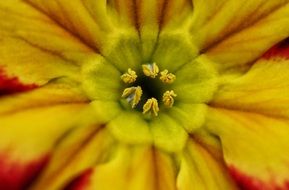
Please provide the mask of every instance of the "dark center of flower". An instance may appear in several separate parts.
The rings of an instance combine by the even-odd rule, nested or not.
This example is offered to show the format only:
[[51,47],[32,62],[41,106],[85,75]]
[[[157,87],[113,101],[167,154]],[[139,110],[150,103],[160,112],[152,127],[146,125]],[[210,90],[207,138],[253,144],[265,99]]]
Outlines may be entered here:
[[122,92],[122,97],[126,102],[130,104],[132,108],[136,108],[138,110],[142,110],[143,114],[148,114],[158,116],[158,112],[160,111],[160,106],[163,107],[169,108],[173,106],[175,97],[177,96],[172,89],[165,89],[164,86],[172,83],[176,80],[176,76],[167,70],[159,71],[159,68],[156,63],[142,64],[142,69],[143,73],[139,73],[139,77],[136,72],[129,68],[127,72],[122,75],[121,78],[124,83],[129,84],[129,87],[124,89],[123,94]]

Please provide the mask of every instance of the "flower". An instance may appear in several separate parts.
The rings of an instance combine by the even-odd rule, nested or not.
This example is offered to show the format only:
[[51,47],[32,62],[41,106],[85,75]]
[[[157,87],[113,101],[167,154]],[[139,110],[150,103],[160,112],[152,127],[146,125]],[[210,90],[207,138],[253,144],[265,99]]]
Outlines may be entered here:
[[145,189],[184,190],[197,189],[213,190],[256,189],[264,190],[289,189],[289,139],[289,88],[289,46],[289,0],[219,0],[72,0],[7,0],[0,3],[0,190],[52,190],[65,189],[74,190],[87,189],[116,190],[123,189],[138,190]]

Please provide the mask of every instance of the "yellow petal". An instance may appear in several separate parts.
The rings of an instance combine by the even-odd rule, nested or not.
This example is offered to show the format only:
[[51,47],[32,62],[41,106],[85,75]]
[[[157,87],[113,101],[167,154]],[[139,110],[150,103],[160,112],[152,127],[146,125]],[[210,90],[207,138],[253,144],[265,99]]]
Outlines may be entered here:
[[107,123],[116,117],[123,110],[120,105],[119,102],[113,101],[99,100],[95,100],[90,103],[90,112],[94,114],[96,116],[93,118],[94,122],[101,123],[99,124]]
[[179,1],[173,0],[139,0],[135,2],[135,9],[136,11],[135,15],[137,19],[135,25],[139,32],[142,44],[142,55],[144,61],[150,61],[152,56],[154,52],[156,43],[159,43],[158,39],[160,32],[166,29],[170,30],[172,28],[173,30],[177,28],[181,28],[182,23],[183,24],[188,13],[192,11],[192,8],[190,0],[177,0]]
[[204,104],[191,104],[179,103],[170,108],[170,109],[168,113],[170,116],[180,123],[185,130],[189,133],[194,133],[198,128],[202,127],[205,121],[205,117],[207,109],[207,106]]
[[161,8],[162,1],[150,0],[138,0],[134,1],[128,0],[113,0],[108,2],[109,8],[111,12],[115,26],[115,33],[108,38],[106,46],[102,53],[109,59],[109,61],[117,65],[122,65],[117,67],[124,71],[129,67],[137,71],[140,63],[148,61],[151,59],[151,55],[155,45],[158,32],[158,28],[156,24],[158,23],[158,16]]
[[194,141],[205,149],[206,149],[208,153],[210,153],[212,157],[214,157],[215,160],[221,163],[222,162],[224,162],[223,157],[222,145],[220,139],[216,136],[208,132],[208,130],[204,127],[202,127],[194,132],[191,136],[194,140]]
[[191,0],[165,0],[165,2],[163,6],[161,21],[160,23],[162,30],[169,30],[174,29],[172,30],[177,30],[186,26],[188,20],[191,16],[191,15],[195,10],[194,6]]
[[137,15],[138,21],[137,26],[140,33],[140,36],[142,44],[142,56],[144,61],[149,61],[154,50],[155,44],[157,41],[158,33],[159,35],[160,26],[159,26],[162,14],[164,4],[164,0],[138,0],[137,2],[136,0],[137,11]]
[[72,84],[69,84],[65,82],[60,82],[54,81],[49,83],[32,91],[20,94],[5,96],[0,99],[0,114],[6,114],[23,111],[29,109],[48,106],[65,104],[70,103],[76,103],[87,102],[88,100],[78,84],[73,84],[73,81],[67,81]]
[[183,103],[202,103],[210,101],[212,99],[215,92],[218,86],[217,74],[213,65],[215,65],[205,56],[201,55],[196,59],[190,62],[179,69],[175,74],[177,78],[175,82],[172,84],[172,88],[178,96],[177,98]]
[[82,70],[82,86],[88,97],[92,100],[116,100],[121,98],[123,84],[120,78],[121,74],[115,67],[106,61],[103,57],[99,56],[94,56],[89,58],[83,63]]
[[[246,12],[247,17],[246,22],[242,21],[242,30],[237,30],[230,35],[223,37],[224,39],[214,45],[211,45],[209,49],[205,51],[209,57],[214,61],[220,65],[218,65],[221,69],[225,69],[234,66],[241,66],[250,63],[255,60],[259,57],[267,50],[271,47],[287,37],[288,37],[289,33],[289,4],[283,5],[286,1],[266,1],[265,5],[260,5],[256,7],[252,10]],[[262,19],[258,19],[250,24],[251,20],[251,14],[256,15],[262,15],[263,13]],[[259,4],[264,2],[262,1],[250,1],[250,3],[245,3],[246,7],[248,8],[250,4]],[[239,18],[239,11],[229,10],[230,15],[235,15],[231,12],[237,12],[236,16]],[[233,1],[236,5],[243,1]],[[270,4],[276,5],[270,8],[268,7]],[[246,9],[245,8],[241,8],[241,11]],[[233,19],[232,24],[236,23]],[[229,28],[231,26],[226,26]],[[273,8],[277,6],[277,8]]]
[[[91,0],[82,0],[84,1],[79,1],[82,3],[89,13],[94,20],[95,24],[98,25],[99,28],[104,31],[109,31],[113,29],[112,26],[113,25],[110,14],[109,6],[107,1],[105,0],[97,0],[99,1]],[[45,3],[48,1],[44,1],[43,0],[41,1]],[[65,6],[67,5],[66,3]]]
[[[37,108],[17,113],[6,115],[0,116],[1,128],[1,133],[3,137],[1,137],[0,146],[2,149],[9,144],[17,147],[15,148],[25,148],[27,150],[26,154],[22,154],[22,158],[25,159],[27,154],[28,157],[40,151],[48,150],[46,149],[51,147],[53,142],[62,135],[65,131],[74,126],[74,123],[77,123],[77,117],[71,118],[74,114],[80,113],[84,108],[86,104],[72,104],[70,105],[63,105],[53,106],[49,108]],[[31,149],[32,144],[37,145],[37,146]]]
[[223,107],[232,109],[237,110],[243,110],[281,117],[289,117],[289,110],[288,106],[289,102],[289,77],[287,72],[289,68],[289,60],[277,59],[267,60],[261,59],[255,63],[247,73],[239,77],[234,78],[228,81],[223,82],[222,86],[216,94],[212,103],[211,104],[216,107]]
[[120,145],[117,151],[115,156],[112,160],[107,163],[100,165],[96,166],[94,174],[91,178],[91,185],[88,186],[88,189],[95,189],[112,190],[116,189],[120,190],[147,189],[153,189],[154,184],[154,180],[152,175],[153,171],[153,158],[149,148],[145,147],[138,148],[132,149]]
[[151,144],[152,140],[152,138],[151,133],[150,133],[148,124],[144,119],[142,114],[137,112],[123,111],[118,115],[110,122],[109,122],[107,126],[110,131],[114,136],[117,139],[122,142],[124,142],[130,144]]
[[137,74],[141,72],[140,69],[140,64],[142,63],[141,46],[139,36],[137,32],[129,29],[124,30],[124,31],[120,29],[120,30],[109,38],[103,48],[101,53],[105,58],[107,62],[115,66],[121,73],[125,73],[126,72],[128,68],[130,68],[135,71],[136,71]]
[[51,79],[59,77],[68,76],[79,80],[79,76],[78,74],[80,61],[83,57],[85,53],[91,53],[91,50],[85,46],[77,39],[57,25],[56,23],[46,16],[22,1],[16,0],[9,1],[0,1],[0,17],[5,19],[0,19],[0,30],[1,38],[0,55],[1,59],[0,64],[1,69],[3,68],[6,74],[10,77],[17,76],[20,81],[25,84],[35,84],[40,85],[44,84]]
[[231,173],[239,185],[245,189],[285,189],[289,174],[288,157],[289,139],[288,141],[289,129],[289,120],[271,118],[263,115],[239,111],[233,111],[222,109],[212,109],[208,113],[207,130],[220,138],[222,144],[225,162]]
[[[47,0],[25,0],[30,4],[35,7],[36,7],[42,12],[50,17],[73,34],[73,35],[78,36],[83,43],[90,47],[94,49],[99,50],[105,40],[105,36],[108,35],[111,30],[110,26],[111,27],[108,16],[106,11],[107,5],[105,0],[100,0],[96,2],[89,0],[82,1],[80,0],[76,0],[72,1],[66,0],[59,1],[55,0],[45,1]],[[101,19],[105,19],[102,22]]]
[[235,187],[234,183],[228,174],[224,165],[216,160],[210,154],[206,149],[198,144],[191,139],[188,143],[186,148],[180,159],[180,169],[179,173],[177,177],[177,185],[179,190],[189,190],[193,189],[202,190],[212,189],[217,190],[235,190],[239,189]]
[[60,142],[55,148],[52,156],[50,161],[48,165],[45,169],[42,174],[32,185],[30,189],[34,190],[43,189],[51,190],[60,189],[64,189],[64,187],[76,177],[83,172],[97,164],[102,162],[108,159],[109,151],[113,141],[108,133],[99,126],[91,125],[93,126],[83,126],[75,129],[69,132]]
[[242,30],[248,28],[255,27],[254,24],[260,20],[271,14],[275,14],[274,12],[279,9],[283,7],[289,1],[285,0],[268,0],[270,1],[262,0],[249,1],[243,0],[238,1],[234,0],[210,0],[206,1],[198,0],[193,0],[194,7],[194,11],[193,16],[191,19],[191,32],[192,32],[194,41],[196,41],[201,49],[206,49],[211,46],[221,41],[229,36]]
[[182,150],[185,145],[188,136],[182,125],[175,120],[169,116],[165,114],[160,114],[158,117],[154,118],[150,124],[150,129],[152,133],[155,146],[160,149],[163,150],[170,152],[178,152]]
[[187,35],[185,31],[181,30],[182,31],[165,32],[161,33],[159,37],[158,41],[155,47],[155,50],[152,56],[152,61],[156,63],[160,68],[161,71],[165,69],[169,70],[168,71],[173,73],[187,63],[191,62],[197,55],[198,54],[198,50],[195,45],[191,42],[191,36]]
[[65,133],[77,124],[79,116],[86,106],[82,104],[72,104],[68,105],[60,105],[47,108],[37,108],[17,113],[0,116],[0,121],[1,125],[0,132],[1,136],[0,141],[1,169],[0,176],[1,185],[3,184],[3,180],[8,176],[14,175],[15,178],[4,182],[4,187],[21,186],[27,184],[35,174],[41,168],[38,164],[42,165],[43,159],[48,158],[55,145],[62,138]]
[[151,147],[143,146],[132,147],[119,144],[121,145],[116,145],[116,149],[114,157],[106,163],[100,164],[93,168],[93,172],[89,177],[89,183],[84,184],[83,188],[90,190],[98,189],[107,190],[176,190],[175,183],[175,170],[172,158],[168,155],[159,151],[155,150]]
[[130,27],[135,27],[137,22],[136,11],[136,1],[126,0],[112,0],[111,3],[112,9],[117,12],[117,16],[116,16],[115,20],[117,20],[119,25]]

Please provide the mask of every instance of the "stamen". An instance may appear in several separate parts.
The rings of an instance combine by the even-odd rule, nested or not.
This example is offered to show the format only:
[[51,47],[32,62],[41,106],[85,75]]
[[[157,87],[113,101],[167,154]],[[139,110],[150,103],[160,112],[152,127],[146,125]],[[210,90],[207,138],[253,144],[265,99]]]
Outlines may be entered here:
[[161,77],[160,75],[160,80],[165,83],[171,84],[172,83],[175,81],[176,77],[174,74],[170,73],[168,73],[168,70],[165,70],[160,73]]
[[142,94],[142,90],[140,86],[136,86],[138,87],[133,87],[127,88],[123,91],[122,98],[126,98],[128,102],[132,105],[132,108],[135,108],[137,104],[138,104],[141,99]]
[[132,83],[136,81],[137,76],[135,71],[133,71],[130,67],[127,72],[121,76],[121,80],[122,79],[124,83]]
[[156,116],[158,116],[159,109],[158,105],[158,101],[154,98],[150,98],[150,100],[149,98],[145,104],[144,103],[143,110],[143,114],[145,114],[150,111],[150,112]]
[[144,74],[149,77],[154,78],[158,75],[159,71],[159,69],[157,65],[155,64],[157,63],[152,63],[154,64],[144,64],[142,65],[143,71]]
[[172,107],[174,103],[174,97],[178,96],[174,93],[174,91],[172,90],[170,91],[166,91],[163,95],[163,102],[166,107]]

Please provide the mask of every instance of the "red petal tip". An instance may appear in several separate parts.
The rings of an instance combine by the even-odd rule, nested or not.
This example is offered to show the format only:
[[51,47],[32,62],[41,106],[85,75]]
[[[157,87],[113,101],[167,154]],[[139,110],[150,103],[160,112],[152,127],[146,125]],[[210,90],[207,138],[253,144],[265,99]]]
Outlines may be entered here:
[[11,161],[8,157],[2,154],[0,157],[0,189],[3,190],[22,190],[27,188],[35,179],[44,167],[48,161],[49,160],[49,156],[44,156],[36,160],[32,161],[28,163],[23,163],[15,161]]
[[274,46],[266,52],[263,56],[264,59],[270,59],[276,57],[281,57],[287,59],[289,59],[289,38],[286,39]]
[[263,181],[254,177],[247,175],[236,168],[237,167],[232,166],[228,168],[231,175],[236,182],[240,190],[289,190],[289,181],[285,181],[283,185],[280,186],[276,184],[273,180],[266,182]]
[[23,92],[26,91],[31,90],[37,87],[37,85],[33,84],[22,84],[17,77],[9,77],[5,74],[4,70],[0,68],[0,96],[5,95],[11,94],[19,92]]
[[93,171],[92,169],[89,169],[85,171],[80,175],[78,176],[67,185],[64,189],[65,190],[84,190],[85,188],[89,183],[90,177]]

